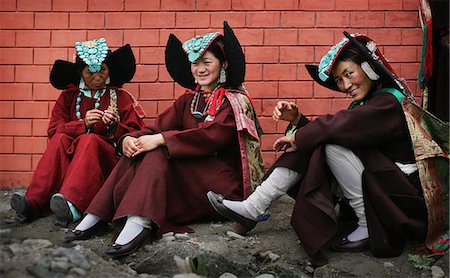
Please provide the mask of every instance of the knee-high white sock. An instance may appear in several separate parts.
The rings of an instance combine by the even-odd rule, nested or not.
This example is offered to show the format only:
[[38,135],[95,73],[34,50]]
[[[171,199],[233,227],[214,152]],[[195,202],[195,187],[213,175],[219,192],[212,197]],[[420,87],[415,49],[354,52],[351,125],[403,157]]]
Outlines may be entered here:
[[252,216],[247,210],[244,206],[242,201],[237,201],[223,200],[223,203],[226,207],[240,215],[246,218],[257,221],[257,217]]
[[347,236],[348,240],[352,242],[353,242],[365,239],[369,237],[368,230],[367,226],[358,226],[352,233]]
[[116,244],[123,245],[127,244],[137,237],[143,230],[145,228],[150,228],[150,222],[149,220],[142,217],[136,216],[131,216],[129,217],[128,217],[123,229],[122,230],[117,238],[115,242]]
[[100,218],[90,213],[87,213],[85,217],[82,220],[75,228],[75,230],[85,231],[86,230],[92,227],[100,221]]

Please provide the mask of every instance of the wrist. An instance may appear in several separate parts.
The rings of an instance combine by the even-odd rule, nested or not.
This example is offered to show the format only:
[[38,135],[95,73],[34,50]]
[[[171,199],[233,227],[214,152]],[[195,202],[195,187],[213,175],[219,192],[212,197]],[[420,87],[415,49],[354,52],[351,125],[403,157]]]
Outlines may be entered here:
[[299,123],[302,116],[303,115],[299,112],[297,116],[294,120],[290,122],[291,124],[297,126]]

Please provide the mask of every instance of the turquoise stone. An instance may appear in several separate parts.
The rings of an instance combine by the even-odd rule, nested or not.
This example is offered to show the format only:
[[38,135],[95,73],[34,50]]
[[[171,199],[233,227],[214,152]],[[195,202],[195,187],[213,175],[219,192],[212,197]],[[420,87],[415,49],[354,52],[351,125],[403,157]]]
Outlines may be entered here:
[[100,106],[100,105],[97,101],[95,104],[95,108],[99,108]]
[[77,117],[81,117],[81,113],[78,111],[77,110],[76,115]]

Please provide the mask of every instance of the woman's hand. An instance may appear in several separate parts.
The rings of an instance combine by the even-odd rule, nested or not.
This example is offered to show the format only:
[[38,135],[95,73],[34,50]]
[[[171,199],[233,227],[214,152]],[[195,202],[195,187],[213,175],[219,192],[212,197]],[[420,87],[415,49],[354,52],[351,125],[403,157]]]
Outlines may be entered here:
[[134,157],[144,152],[152,151],[153,150],[161,146],[167,145],[166,144],[166,142],[163,136],[159,133],[160,134],[146,135],[142,136],[138,138],[135,142],[135,146],[139,149],[131,155]]
[[294,125],[298,124],[299,119],[300,121],[301,114],[298,110],[298,105],[293,102],[283,101],[279,101],[275,107],[273,111],[273,119],[276,121],[283,120],[288,121],[292,124]]
[[108,126],[113,126],[116,122],[117,124],[118,118],[117,114],[109,110],[105,110],[103,114],[101,120],[102,118],[103,123]]
[[138,151],[138,147],[136,145],[137,138],[129,136],[127,136],[123,139],[122,144],[122,151],[125,156],[129,158],[131,158],[132,157],[134,153]]
[[295,142],[295,135],[297,131],[296,131],[290,135],[286,136],[284,136],[276,140],[273,146],[276,152],[277,151],[293,152],[298,150],[298,149]]
[[91,128],[93,125],[101,120],[102,120],[103,114],[104,114],[103,111],[96,109],[91,109],[93,110],[88,110],[86,113],[84,121],[87,128]]

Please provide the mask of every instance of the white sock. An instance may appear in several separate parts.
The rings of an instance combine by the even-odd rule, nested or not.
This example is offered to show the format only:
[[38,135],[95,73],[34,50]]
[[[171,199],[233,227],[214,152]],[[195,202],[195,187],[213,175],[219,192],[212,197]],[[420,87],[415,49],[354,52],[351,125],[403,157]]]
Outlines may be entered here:
[[123,229],[122,230],[117,238],[115,242],[116,244],[123,245],[127,244],[137,237],[143,230],[145,228],[140,221],[133,221],[133,218],[129,217],[128,217]]
[[244,217],[253,220],[257,220],[259,219],[253,216],[252,216],[244,206],[242,201],[237,201],[223,200],[223,205],[230,209],[231,210]]
[[358,226],[352,233],[347,236],[349,237],[347,237],[349,241],[353,242],[365,239],[369,237],[368,230],[367,226]]
[[100,218],[90,213],[87,213],[85,217],[82,220],[75,228],[75,230],[85,231],[86,230],[92,227],[100,221]]

